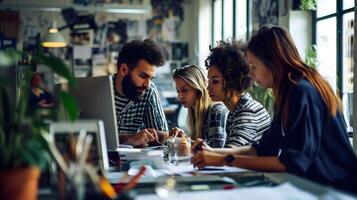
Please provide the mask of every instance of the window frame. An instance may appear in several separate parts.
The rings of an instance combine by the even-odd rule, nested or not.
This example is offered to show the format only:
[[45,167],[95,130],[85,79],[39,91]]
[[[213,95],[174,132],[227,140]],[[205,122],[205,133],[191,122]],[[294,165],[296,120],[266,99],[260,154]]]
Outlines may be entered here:
[[313,10],[312,19],[312,44],[316,45],[317,43],[317,22],[335,17],[336,17],[336,72],[337,72],[336,76],[337,80],[336,81],[337,85],[336,86],[337,89],[336,92],[341,99],[344,92],[343,89],[343,36],[343,18],[345,14],[353,12],[355,7],[350,8],[343,10],[343,1],[337,0],[336,1],[336,12],[324,16],[318,17],[317,16],[317,12]]
[[[250,36],[251,32],[251,27],[250,23],[251,19],[251,12],[249,12],[252,6],[251,3],[253,2],[250,0],[245,0],[246,2],[246,11],[247,15],[246,22],[246,34],[245,32],[246,38],[245,37],[246,41]],[[233,15],[232,25],[233,29],[232,33],[232,37],[235,38],[237,37],[237,33],[238,31],[236,25],[237,16],[238,14],[236,10],[237,1],[243,1],[241,0],[233,0],[233,7],[232,5],[233,13],[232,11]],[[211,31],[211,36],[212,34],[211,41],[211,45],[214,46],[216,41],[214,41],[215,36],[214,31],[215,25],[214,21],[215,15],[215,11],[214,13],[215,8],[214,6],[216,0],[211,0],[212,21],[211,26],[212,24]],[[222,28],[220,32],[220,38],[223,39],[227,39],[225,38],[224,37],[224,29],[225,25],[224,20],[225,16],[224,15],[224,1],[226,0],[220,0],[222,1],[221,6],[222,6],[221,11],[222,17],[221,15],[221,20]]]

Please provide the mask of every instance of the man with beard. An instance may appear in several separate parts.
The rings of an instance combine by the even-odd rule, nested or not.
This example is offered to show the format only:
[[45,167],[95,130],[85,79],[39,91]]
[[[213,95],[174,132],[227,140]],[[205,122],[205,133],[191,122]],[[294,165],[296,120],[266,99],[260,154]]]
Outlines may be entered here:
[[138,40],[133,41],[124,45],[119,54],[117,64],[117,72],[113,77],[116,113],[117,117],[118,129],[120,143],[125,144],[129,144],[135,147],[147,147],[149,142],[163,141],[168,135],[167,129],[168,129],[165,117],[158,95],[157,90],[152,81],[156,73],[156,67],[162,66],[164,62],[160,49],[153,41],[147,39],[142,41]]

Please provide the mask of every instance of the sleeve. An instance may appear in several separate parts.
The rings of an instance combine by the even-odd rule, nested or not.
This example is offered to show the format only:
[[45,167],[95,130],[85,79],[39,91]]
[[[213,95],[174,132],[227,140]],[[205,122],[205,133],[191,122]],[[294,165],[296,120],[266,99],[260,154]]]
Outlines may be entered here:
[[249,109],[245,109],[245,110],[240,111],[234,118],[230,129],[226,136],[228,136],[227,141],[225,146],[229,148],[233,146],[239,147],[249,145],[253,142],[258,140],[261,135],[261,134],[258,135],[257,131],[258,129],[256,121],[257,117],[255,112]]
[[207,137],[208,135],[207,141],[206,141],[208,145],[214,148],[220,148],[224,147],[226,139],[226,132],[225,128],[228,111],[224,106],[219,104],[215,104],[210,108],[208,119],[209,117],[208,124],[208,132]]
[[264,132],[263,131],[262,137],[261,139],[253,143],[252,145],[256,150],[257,154],[260,156],[277,156],[279,152],[279,150],[278,146],[280,138],[279,137],[276,133],[277,133],[276,129],[273,127],[276,127],[276,121],[274,120],[271,124],[269,129]]
[[144,117],[144,122],[145,128],[153,128],[157,130],[164,131],[168,131],[168,127],[164,112],[162,106],[155,88],[153,88],[152,92],[150,95],[148,104]]
[[312,162],[314,161],[320,148],[321,135],[322,129],[322,116],[326,111],[322,108],[321,104],[323,104],[322,99],[315,89],[308,87],[297,86],[297,88],[292,93],[290,97],[290,102],[288,120],[287,126],[284,132],[284,135],[279,145],[280,150],[279,160],[284,163],[288,170],[293,173],[301,173],[307,171]]

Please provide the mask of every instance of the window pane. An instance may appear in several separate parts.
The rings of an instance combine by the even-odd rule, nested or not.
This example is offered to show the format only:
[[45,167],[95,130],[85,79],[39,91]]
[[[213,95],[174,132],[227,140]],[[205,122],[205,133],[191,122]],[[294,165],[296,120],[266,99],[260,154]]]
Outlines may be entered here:
[[354,1],[355,0],[343,0],[343,9],[347,9],[351,8],[355,6]]
[[233,35],[233,0],[224,0],[224,31],[224,35],[223,39],[227,39],[228,37],[232,37]]
[[318,0],[316,1],[317,5],[317,9],[316,11],[317,13],[317,17],[320,17],[331,14],[336,13],[336,0]]
[[344,15],[343,20],[343,69],[343,92],[353,92],[353,41],[354,35],[353,37],[354,31],[353,27],[354,21],[354,13],[352,12]]
[[245,40],[247,36],[246,37],[247,31],[247,0],[238,0],[240,1],[236,1],[236,38],[239,39]]
[[216,45],[216,41],[221,40],[222,38],[222,0],[216,0],[214,3],[214,25],[213,30],[214,34],[213,38],[214,46]]
[[330,84],[336,92],[336,78],[337,74],[336,67],[336,31],[334,31],[336,28],[336,19],[337,18],[333,17],[328,19],[317,22],[316,28],[317,50],[318,70],[322,75]]
[[354,34],[354,12],[344,14],[343,19],[343,74],[343,100],[344,116],[345,116],[348,127],[353,124],[352,123],[352,109],[353,111],[352,104],[353,82],[353,70],[354,62],[353,58],[354,54],[353,44]]

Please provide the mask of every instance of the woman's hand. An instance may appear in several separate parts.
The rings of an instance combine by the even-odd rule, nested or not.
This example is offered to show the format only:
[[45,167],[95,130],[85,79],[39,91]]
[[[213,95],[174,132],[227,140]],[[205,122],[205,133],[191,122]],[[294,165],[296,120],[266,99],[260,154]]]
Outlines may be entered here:
[[207,151],[198,151],[200,152],[195,153],[191,160],[191,163],[195,166],[193,167],[197,167],[200,169],[204,168],[206,166],[221,166],[225,165],[224,159],[225,155]]
[[196,153],[200,151],[206,151],[213,152],[213,148],[206,144],[202,139],[198,138],[198,140],[197,138],[191,148],[192,153]]
[[183,130],[177,127],[174,127],[174,129],[173,127],[169,133],[169,136],[172,137],[181,137],[185,136],[185,134]]

